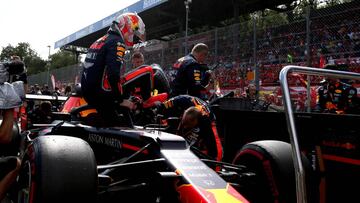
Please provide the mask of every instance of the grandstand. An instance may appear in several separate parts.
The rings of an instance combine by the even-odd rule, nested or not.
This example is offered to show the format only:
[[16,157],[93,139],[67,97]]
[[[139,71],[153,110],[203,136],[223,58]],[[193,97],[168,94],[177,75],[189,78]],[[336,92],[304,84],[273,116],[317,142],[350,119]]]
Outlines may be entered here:
[[[221,88],[226,89],[243,88],[249,81],[249,76],[255,69],[259,71],[259,77],[262,86],[278,86],[278,73],[282,67],[289,64],[304,65],[322,68],[326,63],[335,64],[348,64],[350,71],[360,72],[360,2],[356,1],[319,9],[311,9],[296,13],[292,11],[282,12],[270,12],[271,14],[263,15],[264,13],[254,11],[262,10],[293,1],[260,1],[241,0],[229,1],[212,1],[206,4],[204,0],[195,2],[191,5],[190,16],[190,30],[192,34],[199,28],[207,27],[207,31],[188,36],[188,47],[199,42],[203,42],[209,45],[211,51],[208,63],[211,68],[216,63],[215,75],[220,82]],[[145,11],[142,7],[133,5],[118,12],[131,11],[139,11],[147,26],[147,30],[151,39],[158,39],[141,49],[145,56],[146,64],[158,63],[168,72],[170,78],[172,73],[171,65],[184,54],[186,38],[178,36],[183,36],[185,8],[182,1],[168,0],[158,0]],[[56,43],[57,47],[65,48],[69,46],[88,47],[95,39],[103,34],[107,28],[106,23],[104,26],[86,34],[78,35],[72,34],[79,37],[71,40],[71,35]],[[251,12],[249,19],[226,26],[220,26],[223,21],[245,13],[244,6],[246,4],[246,11]],[[74,67],[68,75],[64,71],[62,77],[54,76],[59,80],[66,82],[74,82]],[[109,21],[114,14],[98,22]],[[311,78],[315,85],[321,78]],[[34,80],[42,76],[31,76],[30,82]],[[144,1],[138,1],[136,5],[144,4]],[[95,27],[96,23],[87,27]],[[78,32],[83,32],[85,28]]]

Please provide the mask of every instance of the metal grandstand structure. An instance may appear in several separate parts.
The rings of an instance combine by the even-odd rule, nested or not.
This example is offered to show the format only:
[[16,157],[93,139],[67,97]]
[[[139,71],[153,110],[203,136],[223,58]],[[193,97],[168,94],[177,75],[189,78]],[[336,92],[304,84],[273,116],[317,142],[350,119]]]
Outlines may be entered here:
[[[117,15],[127,12],[135,12],[139,14],[145,22],[147,29],[147,39],[159,39],[170,34],[183,33],[185,29],[185,8],[183,0],[141,0],[125,8],[120,10],[70,35],[56,42],[54,47],[59,48],[69,45],[88,48],[91,44],[91,43],[103,35]],[[221,21],[237,16],[244,13],[248,13],[267,8],[273,8],[281,4],[292,2],[292,0],[274,0],[270,1],[252,0],[211,1],[200,0],[192,2],[189,15],[190,21],[189,27],[193,28],[206,25],[215,26],[219,26]]]

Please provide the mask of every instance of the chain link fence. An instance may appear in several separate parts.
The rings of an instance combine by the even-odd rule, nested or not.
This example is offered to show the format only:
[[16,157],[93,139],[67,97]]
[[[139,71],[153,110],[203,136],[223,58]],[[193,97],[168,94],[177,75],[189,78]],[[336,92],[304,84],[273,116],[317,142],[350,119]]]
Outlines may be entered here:
[[[279,13],[273,11],[257,12],[252,14],[249,20],[225,27],[215,29],[188,37],[188,47],[192,47],[195,43],[202,42],[208,45],[210,49],[210,55],[208,63],[210,67],[216,66],[215,74],[222,88],[243,88],[249,81],[253,82],[257,79],[261,86],[278,86],[278,73],[283,66],[291,64],[323,68],[325,64],[348,64],[350,71],[360,72],[360,1],[354,1],[329,7],[315,9],[307,8],[301,10]],[[156,51],[144,51],[146,63],[158,63],[172,74],[171,65],[185,53],[185,38],[180,38],[169,42],[161,42],[163,49]],[[310,79],[313,84],[318,84],[321,78],[314,77]]]
[[52,88],[52,82],[51,75],[53,75],[55,80],[56,86],[59,87],[63,85],[68,85],[73,86],[76,82],[80,82],[80,75],[82,70],[82,66],[80,65],[71,65],[73,66],[69,66],[57,69],[51,70],[48,72],[44,72],[28,76],[28,83],[31,85],[37,84],[42,86],[42,85],[46,84],[50,85],[51,90]]
[[[207,44],[211,50],[208,63],[210,67],[216,67],[214,71],[221,88],[242,88],[250,82],[255,82],[262,86],[278,86],[278,73],[283,66],[290,64],[317,67],[322,67],[326,64],[348,64],[350,71],[360,72],[360,1],[354,1],[329,7],[314,9],[306,9],[280,13],[273,11],[256,12],[250,15],[249,19],[230,26],[218,28],[205,32],[189,36],[187,41],[189,49],[195,44],[201,42]],[[159,41],[141,49],[145,57],[145,62],[149,64],[156,63],[161,65],[166,70],[169,77],[173,76],[172,64],[179,58],[185,55],[185,38],[179,38],[167,42]],[[73,83],[82,70],[79,66],[72,66],[50,71],[56,78],[64,83]],[[50,80],[47,72],[28,77],[31,83],[43,84]],[[312,84],[317,84],[321,78],[311,78]]]

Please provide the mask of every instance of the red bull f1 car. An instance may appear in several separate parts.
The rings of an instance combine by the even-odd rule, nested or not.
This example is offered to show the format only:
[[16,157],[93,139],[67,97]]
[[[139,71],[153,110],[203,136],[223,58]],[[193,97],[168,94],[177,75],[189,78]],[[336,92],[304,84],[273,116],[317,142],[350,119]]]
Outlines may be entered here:
[[[128,125],[113,127],[97,125],[102,121],[97,116],[96,111],[86,104],[80,95],[74,95],[67,99],[63,108],[63,112],[54,114],[55,121],[50,124],[33,125],[31,130],[25,130],[21,133],[22,141],[20,153],[22,158],[22,168],[18,179],[16,199],[20,202],[127,202],[174,202],[193,203],[205,202],[209,203],[254,202],[296,202],[295,176],[290,144],[279,141],[257,141],[238,147],[239,151],[233,158],[232,163],[216,161],[189,146],[185,139],[179,136],[165,132],[161,125],[150,125],[136,126]],[[150,108],[155,101],[164,101],[167,96],[168,84],[161,69],[153,66],[145,66],[126,74],[124,81],[123,88],[129,92],[141,88],[142,105]],[[158,95],[153,94],[154,89],[158,91]],[[124,116],[127,112],[122,112],[119,116]]]

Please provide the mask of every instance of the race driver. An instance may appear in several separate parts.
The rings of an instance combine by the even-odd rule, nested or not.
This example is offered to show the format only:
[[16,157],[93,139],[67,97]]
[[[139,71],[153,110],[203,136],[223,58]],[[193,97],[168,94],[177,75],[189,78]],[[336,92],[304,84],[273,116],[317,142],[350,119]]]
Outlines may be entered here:
[[221,161],[223,154],[221,142],[217,131],[215,115],[211,112],[206,102],[196,97],[191,96],[187,95],[179,95],[168,100],[160,104],[158,108],[158,113],[164,116],[165,119],[171,117],[177,117],[181,118],[180,124],[177,128],[176,133],[186,139],[190,146],[192,146],[218,161]]
[[124,13],[115,18],[106,35],[100,38],[91,45],[86,57],[84,65],[84,69],[81,80],[81,87],[85,100],[96,109],[107,125],[117,125],[120,121],[117,112],[120,106],[130,109],[134,109],[134,104],[122,96],[122,87],[120,83],[121,79],[121,70],[124,63],[124,58],[125,50],[132,47],[134,43],[134,36],[137,36],[141,41],[145,41],[145,25],[140,17],[134,13]]

